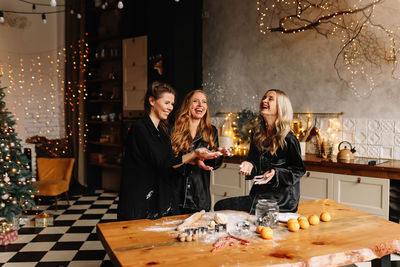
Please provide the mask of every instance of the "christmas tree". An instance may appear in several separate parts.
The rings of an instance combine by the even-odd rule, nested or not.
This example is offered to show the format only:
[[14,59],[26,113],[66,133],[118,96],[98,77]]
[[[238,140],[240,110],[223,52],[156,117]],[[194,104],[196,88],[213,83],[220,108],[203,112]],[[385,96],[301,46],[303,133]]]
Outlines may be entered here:
[[4,217],[7,221],[12,222],[15,217],[27,209],[29,209],[36,206],[34,199],[35,193],[37,193],[37,186],[34,184],[36,180],[32,176],[28,158],[21,151],[20,139],[18,139],[13,127],[15,124],[13,117],[6,107],[4,100],[5,95],[4,88],[0,88],[0,217]]

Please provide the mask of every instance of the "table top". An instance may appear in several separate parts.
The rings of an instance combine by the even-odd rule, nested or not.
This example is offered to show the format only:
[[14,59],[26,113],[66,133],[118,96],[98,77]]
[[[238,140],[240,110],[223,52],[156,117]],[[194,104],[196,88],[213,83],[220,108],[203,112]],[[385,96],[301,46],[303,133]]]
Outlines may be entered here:
[[278,265],[293,266],[334,266],[343,265],[380,258],[385,255],[400,251],[400,225],[386,220],[354,209],[329,199],[303,202],[300,203],[298,213],[308,216],[326,211],[330,213],[332,217],[331,222],[322,222],[305,230],[301,229],[296,232],[289,232],[285,224],[281,224],[274,228],[274,236],[272,240],[264,240],[257,234],[253,232],[245,238],[251,242],[248,246],[237,243],[233,246],[228,246],[211,253],[213,242],[209,240],[200,240],[192,242],[179,242],[176,237],[175,227],[189,215],[165,217],[158,220],[139,220],[103,223],[97,225],[97,232],[109,256],[116,266],[141,266],[156,265],[179,266],[268,266]]

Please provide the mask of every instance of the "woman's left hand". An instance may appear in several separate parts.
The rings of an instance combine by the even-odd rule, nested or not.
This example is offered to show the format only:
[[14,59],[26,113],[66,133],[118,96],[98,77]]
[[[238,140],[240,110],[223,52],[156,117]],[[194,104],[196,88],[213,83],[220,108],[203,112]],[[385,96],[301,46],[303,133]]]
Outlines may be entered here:
[[212,171],[213,169],[213,167],[206,165],[203,160],[197,160],[197,166],[201,169],[205,170],[206,171]]
[[266,184],[273,178],[275,174],[275,170],[273,169],[271,169],[267,171],[262,175],[256,176],[254,176],[254,184]]
[[216,150],[220,152],[221,152],[223,156],[228,157],[232,157],[233,155],[231,148],[225,147],[220,147]]

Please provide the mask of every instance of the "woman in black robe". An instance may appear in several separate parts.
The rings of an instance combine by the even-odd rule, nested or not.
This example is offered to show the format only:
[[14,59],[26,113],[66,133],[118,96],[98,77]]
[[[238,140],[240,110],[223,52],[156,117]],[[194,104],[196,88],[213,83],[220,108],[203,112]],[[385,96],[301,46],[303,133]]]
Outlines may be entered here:
[[300,180],[306,171],[301,157],[300,146],[297,139],[290,129],[293,114],[290,100],[284,92],[275,88],[266,92],[260,104],[260,112],[257,123],[252,132],[250,147],[247,160],[241,163],[239,173],[244,174],[248,180],[254,179],[254,183],[248,196],[225,199],[218,202],[214,205],[214,210],[220,210],[229,209],[240,210],[249,212],[255,205],[258,199],[268,199],[275,200],[279,206],[281,212],[293,212],[297,211],[300,195]]
[[214,158],[216,155],[210,155],[209,151],[204,148],[195,150],[191,153],[181,156],[175,157],[172,152],[168,131],[167,119],[172,110],[175,99],[175,91],[168,84],[157,82],[153,82],[146,94],[144,103],[147,114],[141,119],[134,123],[128,134],[126,148],[124,156],[123,171],[121,182],[117,215],[118,220],[144,219],[145,218],[154,219],[171,214],[172,202],[172,178],[170,172],[172,166],[177,166],[186,162],[195,160],[197,157],[204,158]]
[[184,155],[200,148],[206,148],[210,150],[216,151],[216,154],[222,156],[218,158],[204,161],[200,160],[187,163],[173,170],[173,175],[176,179],[175,194],[179,214],[193,213],[202,210],[210,211],[211,205],[210,182],[210,171],[219,168],[223,161],[223,156],[230,155],[230,148],[219,148],[217,130],[210,122],[209,113],[206,94],[201,90],[195,90],[190,92],[185,96],[175,122],[175,125],[171,135],[171,140],[173,152],[176,156]]

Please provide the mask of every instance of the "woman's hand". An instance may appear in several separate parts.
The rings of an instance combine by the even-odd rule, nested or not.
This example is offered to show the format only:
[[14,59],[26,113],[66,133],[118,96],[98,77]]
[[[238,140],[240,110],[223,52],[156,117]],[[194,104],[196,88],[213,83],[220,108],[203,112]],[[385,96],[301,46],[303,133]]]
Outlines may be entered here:
[[202,147],[203,148],[197,148],[195,151],[195,155],[199,160],[212,159],[216,158],[223,155],[222,154],[222,153],[218,151],[216,152],[212,152],[206,148]]
[[222,153],[223,156],[228,157],[232,157],[233,155],[231,148],[225,147],[219,147],[217,150]]
[[206,165],[203,160],[197,160],[197,166],[201,169],[205,170],[206,171],[212,171],[213,169],[213,167],[209,166]]
[[273,169],[271,169],[267,171],[262,175],[256,176],[254,178],[254,184],[266,184],[273,178],[275,174],[275,170]]
[[251,163],[247,161],[244,161],[240,164],[239,169],[240,167],[239,172],[239,174],[246,175],[246,176],[250,175],[253,168],[253,167],[252,163]]

